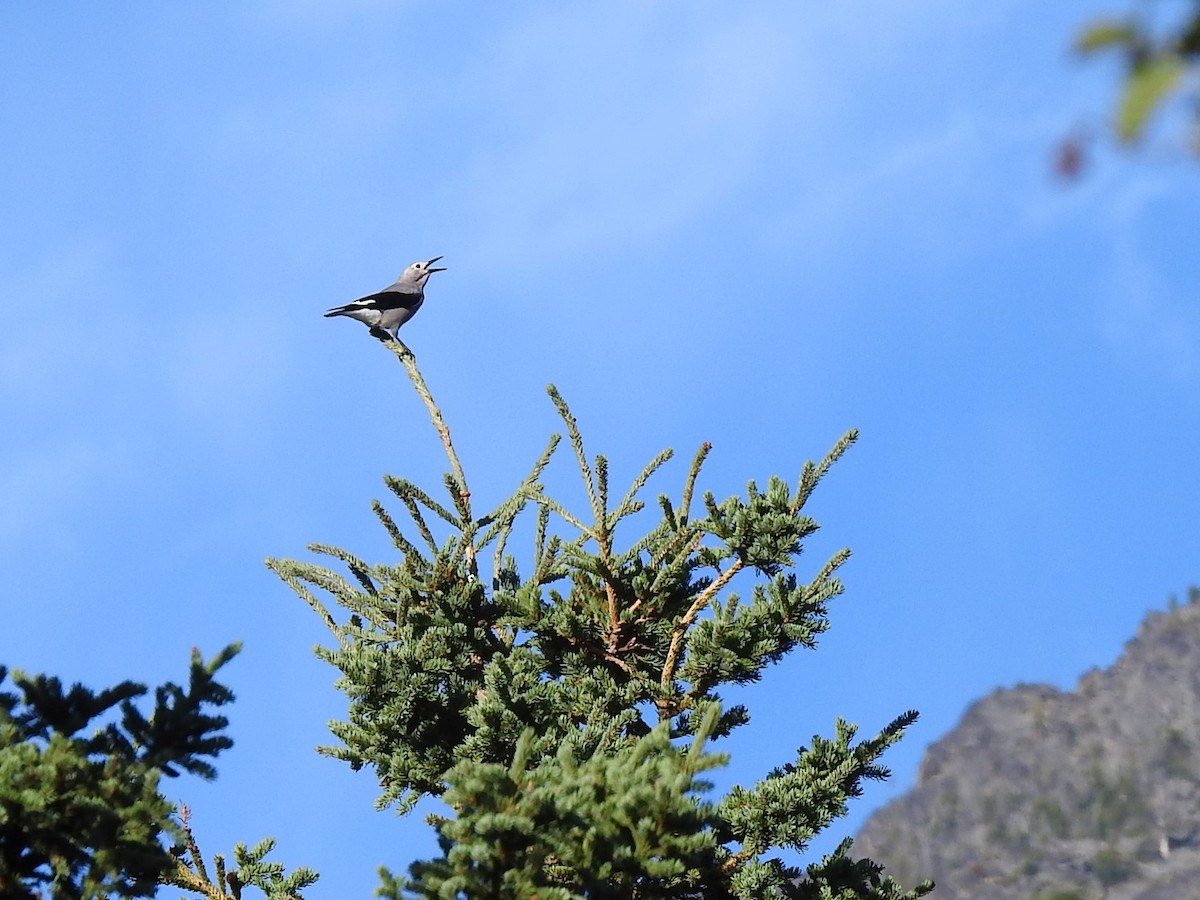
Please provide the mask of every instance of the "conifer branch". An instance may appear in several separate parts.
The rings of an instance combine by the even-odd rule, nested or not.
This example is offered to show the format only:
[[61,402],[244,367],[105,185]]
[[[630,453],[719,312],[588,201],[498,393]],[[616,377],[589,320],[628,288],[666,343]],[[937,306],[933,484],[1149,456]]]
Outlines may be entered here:
[[226,871],[225,862],[225,858],[221,853],[214,855],[214,864],[217,874],[217,884],[221,884],[230,883],[236,898],[240,893],[236,879],[230,879]]
[[690,514],[690,506],[694,491],[695,484],[704,461],[712,448],[712,444],[706,441],[702,443],[693,460],[685,484],[679,514],[679,521],[685,524]]
[[223,860],[219,856],[215,859],[218,869],[218,880],[214,883],[209,875],[189,821],[190,817],[190,808],[185,804],[181,804],[179,809],[180,827],[183,832],[186,858],[190,860],[190,866],[183,856],[175,858],[175,870],[164,880],[174,885],[199,894],[212,900],[228,900],[229,896],[223,889]]
[[275,573],[317,613],[327,627],[334,635],[343,648],[347,647],[348,643],[327,608],[318,600],[301,580],[296,570],[297,564],[288,560],[283,560],[267,557],[264,563]]
[[548,507],[539,505],[535,529],[534,541],[535,551],[535,574],[541,567],[546,551],[546,530],[548,525],[550,512]]
[[543,493],[530,490],[526,495],[531,500],[543,507],[551,510],[556,513],[567,522],[581,532],[581,536],[584,540],[596,537],[594,531],[567,510],[564,506]]
[[401,499],[422,538],[434,556],[438,554],[438,545],[432,533],[422,515],[416,501],[412,496],[404,495]]
[[708,604],[711,599],[743,568],[744,564],[741,559],[734,559],[728,567],[706,588],[699,593],[685,614],[673,628],[669,647],[660,682],[664,689],[669,687],[675,675],[684,636],[696,617]]
[[504,551],[512,530],[511,522],[498,532],[496,546],[493,553],[492,570],[492,582],[494,591],[499,590],[501,586],[501,574],[503,567],[503,559]]
[[667,448],[662,451],[644,468],[642,472],[634,481],[612,515],[613,523],[625,516],[638,511],[642,508],[642,504],[635,502],[636,495],[640,492],[652,475],[663,465],[673,457],[673,450]]
[[234,851],[236,871],[226,872],[224,855],[216,854],[213,858],[217,875],[215,882],[210,876],[188,820],[190,813],[186,805],[181,805],[180,814],[184,843],[181,854],[174,859],[174,868],[160,878],[160,884],[170,884],[213,900],[240,900],[243,886],[250,885],[263,892],[268,898],[301,898],[301,890],[315,883],[318,879],[317,873],[305,867],[296,867],[289,875],[281,863],[263,861],[275,846],[274,838],[265,838],[248,851],[244,844],[236,844]]
[[206,882],[210,881],[209,876],[190,825],[190,808],[185,804],[181,804],[180,811],[181,826],[185,836],[186,844],[196,871]]
[[378,591],[369,575],[369,566],[359,558],[346,551],[331,545],[319,544],[310,544],[311,551],[334,557],[344,563],[358,582],[369,593],[377,595]]
[[407,557],[411,557],[418,563],[424,567],[428,564],[425,558],[412,543],[405,538],[399,529],[394,520],[378,500],[372,500],[372,509],[389,534],[395,547]]
[[817,484],[835,462],[857,441],[859,434],[858,429],[850,429],[843,435],[827,453],[819,465],[814,465],[810,459],[803,468],[792,508],[793,514],[797,513],[805,504]]
[[[538,480],[548,464],[561,439],[559,434],[551,434],[546,447],[527,475],[521,482],[516,492],[497,506],[493,511],[475,522],[476,526],[489,525],[499,520],[514,520],[528,497],[541,491]],[[484,534],[480,541],[481,546],[487,543],[498,529],[494,528]]]
[[474,527],[473,518],[469,503],[469,497],[458,490],[455,477],[451,472],[443,473],[442,481],[453,501],[462,523],[470,523],[469,527],[463,527],[464,531],[473,531]]
[[527,499],[518,492],[507,500],[495,513],[493,522],[478,542],[477,549],[481,549],[494,539],[496,543],[493,555],[493,584],[498,584],[504,553],[516,520],[525,507]]
[[597,453],[595,467],[597,480],[598,516],[596,524],[597,533],[601,536],[601,544],[607,547],[611,545],[608,539],[609,525],[607,513],[608,507],[608,462],[606,457]]
[[832,555],[812,582],[814,584],[829,580],[837,569],[841,567],[852,555],[852,551],[848,548],[843,548]]
[[608,520],[608,466],[606,457],[598,453],[595,466],[597,481],[598,514],[595,525],[596,540],[599,546],[600,561],[603,568],[601,575],[604,587],[608,619],[607,630],[606,653],[609,657],[616,658],[620,637],[620,617],[618,600],[613,580],[611,524]]
[[[493,512],[479,520],[476,525],[490,524],[491,526],[478,541],[477,549],[485,546],[494,538],[498,541],[493,556],[493,581],[498,578],[502,557],[515,521],[532,494],[541,494],[541,489],[538,480],[548,464],[561,439],[559,434],[551,434],[546,447],[514,494],[500,504]],[[543,540],[545,524],[539,511],[539,520]],[[538,549],[538,559],[541,554],[541,543],[539,538]],[[540,511],[546,508],[539,506]]]
[[412,498],[422,504],[453,527],[461,529],[464,522],[436,501],[422,489],[408,480],[385,474],[384,481],[387,487],[400,499]]
[[175,862],[176,868],[169,878],[168,883],[192,892],[197,893],[211,900],[229,900],[230,895],[225,894],[222,889],[213,883],[206,881],[197,874],[189,869],[184,861],[177,859]]
[[[650,558],[650,565],[657,566],[665,560],[672,553],[684,548],[681,552],[682,558],[690,557],[698,548],[704,536],[704,531],[691,526],[678,528],[653,554]],[[661,571],[656,575],[654,585],[658,584],[664,573]]]
[[440,410],[436,404],[417,365],[414,353],[399,339],[385,342],[405,368],[418,394],[425,404],[434,425],[443,443],[458,489],[458,498],[468,514],[463,517],[465,522],[470,522],[469,507],[470,493],[462,466],[452,444],[450,432]]
[[606,651],[609,656],[616,657],[621,635],[621,627],[617,595],[611,577],[607,576],[603,578],[605,590],[608,615],[608,636]]
[[507,498],[492,512],[476,521],[476,528],[487,526],[487,530],[478,538],[477,549],[481,549],[495,539],[507,529],[511,529],[517,517],[524,508],[528,499],[518,489],[517,493]]
[[[352,603],[359,592],[342,575],[324,567],[306,564],[296,564],[295,569],[297,576],[315,586],[323,589],[332,594],[344,605]],[[343,562],[343,553],[335,548],[320,544],[309,544],[310,551],[332,556]]]
[[[644,552],[655,554],[655,548],[661,544],[665,535],[674,533],[674,529],[664,520],[655,528],[645,534],[637,540],[621,555],[620,559],[624,561],[631,561],[636,559]],[[644,507],[642,503],[638,502],[631,507],[630,514],[641,511]]]
[[592,471],[585,454],[581,435],[575,419],[565,401],[555,386],[552,384],[547,386],[547,392],[564,422],[573,448],[585,487],[588,499],[597,522],[602,522],[604,513],[594,482]]

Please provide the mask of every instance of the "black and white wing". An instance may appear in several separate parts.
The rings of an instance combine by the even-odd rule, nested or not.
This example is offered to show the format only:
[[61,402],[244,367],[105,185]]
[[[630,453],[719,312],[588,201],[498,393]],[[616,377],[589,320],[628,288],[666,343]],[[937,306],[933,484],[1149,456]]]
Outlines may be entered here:
[[424,295],[420,289],[413,291],[410,286],[397,283],[376,293],[365,296],[349,303],[329,310],[324,316],[352,315],[357,312],[364,313],[369,311],[382,312],[399,309],[410,310],[409,317],[421,304]]

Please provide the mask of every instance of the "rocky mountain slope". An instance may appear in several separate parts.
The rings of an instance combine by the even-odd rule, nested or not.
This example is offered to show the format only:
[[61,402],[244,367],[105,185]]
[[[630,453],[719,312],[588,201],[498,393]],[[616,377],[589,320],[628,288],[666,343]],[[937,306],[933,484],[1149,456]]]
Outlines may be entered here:
[[973,704],[957,727],[930,748],[920,766],[917,785],[870,817],[856,841],[856,853],[878,860],[906,884],[934,877],[940,900],[1092,900],[1187,900],[1200,897],[1200,590],[1192,589],[1187,603],[1148,615],[1113,667],[1084,674],[1073,693],[1040,684],[995,691]]

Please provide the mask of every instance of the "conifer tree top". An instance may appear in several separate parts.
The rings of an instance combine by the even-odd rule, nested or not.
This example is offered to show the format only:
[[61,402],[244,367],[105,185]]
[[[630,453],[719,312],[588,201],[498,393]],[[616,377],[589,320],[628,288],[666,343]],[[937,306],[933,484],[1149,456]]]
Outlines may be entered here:
[[673,457],[665,449],[625,486],[615,487],[604,455],[588,456],[577,422],[555,387],[548,388],[584,489],[585,508],[572,510],[546,492],[542,478],[563,441],[557,433],[507,499],[479,515],[447,426],[407,346],[388,342],[425,403],[448,458],[442,499],[401,477],[384,478],[407,520],[404,524],[377,500],[372,507],[399,555],[373,564],[344,549],[315,543],[310,550],[338,561],[344,573],[310,562],[271,558],[267,563],[319,614],[336,641],[316,653],[339,670],[338,686],[350,699],[348,718],[330,725],[337,742],[321,751],[375,774],[382,789],[378,803],[408,810],[422,795],[442,796],[455,817],[435,819],[446,855],[414,866],[412,881],[386,876],[384,889],[393,896],[572,897],[764,896],[776,891],[793,896],[907,896],[870,862],[850,863],[845,847],[804,874],[772,855],[785,847],[800,851],[859,794],[862,780],[887,776],[876,760],[917,716],[906,712],[873,738],[855,742],[856,729],[845,722],[753,785],[711,803],[698,773],[725,760],[704,748],[750,720],[746,707],[722,705],[720,689],[761,679],[766,668],[797,647],[813,647],[828,624],[827,604],[843,590],[835,574],[850,554],[839,550],[804,581],[794,571],[804,542],[819,526],[805,511],[814,489],[858,435],[846,433],[820,461],[805,463],[793,484],[777,477],[721,500],[698,486],[710,444],[694,454],[677,495],[643,499],[649,482]]

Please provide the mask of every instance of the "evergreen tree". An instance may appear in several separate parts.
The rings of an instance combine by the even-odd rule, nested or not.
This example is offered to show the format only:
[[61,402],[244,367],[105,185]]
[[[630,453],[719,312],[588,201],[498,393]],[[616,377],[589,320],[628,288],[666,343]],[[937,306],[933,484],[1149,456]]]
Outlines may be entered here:
[[[860,793],[862,781],[888,775],[876,760],[917,716],[906,712],[874,737],[856,741],[856,728],[839,720],[833,739],[817,738],[754,785],[714,799],[704,773],[728,761],[710,746],[750,720],[744,706],[723,707],[719,689],[758,680],[767,666],[798,646],[811,647],[828,625],[825,606],[843,589],[834,574],[849,552],[838,552],[804,583],[793,570],[803,542],[818,526],[803,510],[815,486],[856,437],[848,433],[819,464],[806,463],[794,488],[778,478],[721,501],[696,491],[708,444],[693,457],[678,502],[660,495],[654,527],[622,545],[616,538],[644,508],[643,489],[672,453],[659,453],[613,504],[605,457],[589,460],[567,403],[551,388],[583,482],[589,509],[577,515],[546,494],[541,479],[561,439],[555,435],[515,493],[486,515],[477,515],[447,428],[407,348],[391,343],[430,412],[450,461],[447,504],[404,479],[387,478],[418,536],[411,541],[380,502],[373,508],[399,552],[399,560],[372,565],[337,547],[312,547],[342,562],[351,579],[311,563],[270,559],[269,564],[317,611],[335,636],[337,646],[317,652],[341,671],[338,683],[351,699],[348,720],[331,725],[341,744],[324,752],[375,772],[384,791],[378,803],[408,809],[424,795],[441,796],[454,815],[433,817],[442,855],[412,864],[408,878],[381,869],[383,897],[495,898],[913,898],[929,892],[928,883],[906,893],[869,860],[851,860],[848,842],[803,872],[777,857],[783,848],[801,850]],[[318,876],[266,860],[274,841],[235,846],[230,869],[218,854],[211,875],[187,819],[159,790],[160,775],[216,775],[210,760],[231,745],[224,718],[208,712],[233,700],[214,675],[240,648],[233,644],[208,663],[194,652],[188,687],[159,686],[149,717],[132,702],[147,689],[130,681],[98,693],[49,678],[12,674],[19,693],[0,692],[0,897],[144,897],[164,883],[203,897],[238,899],[248,885],[273,898],[297,898]],[[522,560],[508,550],[527,508],[529,550]],[[339,622],[313,589],[331,596],[349,613]]]
[[[146,717],[133,701],[147,693],[146,686],[128,681],[97,693],[77,683],[67,690],[58,678],[13,671],[10,679],[17,692],[0,690],[0,898],[95,898],[152,896],[159,884],[175,884],[207,897],[238,897],[243,883],[256,886],[273,898],[296,897],[299,889],[317,880],[315,873],[302,868],[286,876],[281,865],[262,862],[273,844],[266,840],[250,850],[239,844],[233,856],[238,869],[226,874],[222,857],[216,857],[218,880],[211,881],[187,823],[187,807],[177,810],[159,789],[160,776],[174,777],[184,772],[211,779],[217,773],[210,760],[233,744],[224,731],[228,720],[208,710],[231,702],[234,694],[214,676],[241,649],[235,643],[207,662],[193,650],[187,689],[169,682],[155,689],[153,711]],[[0,686],[10,673],[0,665]]]
[[[928,884],[906,893],[869,860],[850,860],[848,842],[804,872],[782,862],[779,849],[803,850],[860,793],[863,781],[888,776],[877,760],[917,716],[907,711],[873,737],[857,741],[855,727],[838,720],[833,739],[818,738],[756,784],[714,800],[702,774],[727,760],[708,748],[751,718],[746,707],[722,705],[721,687],[758,681],[767,667],[797,647],[812,647],[828,625],[827,603],[843,590],[835,573],[850,554],[839,551],[804,582],[794,571],[804,541],[819,526],[804,510],[816,485],[857,436],[851,431],[818,463],[805,464],[794,487],[777,477],[722,500],[696,489],[709,444],[694,455],[678,498],[657,497],[657,522],[630,538],[647,482],[673,455],[667,450],[655,457],[619,497],[611,491],[607,459],[587,456],[576,421],[554,387],[548,392],[561,418],[588,503],[583,511],[570,510],[545,492],[542,477],[561,441],[556,434],[512,495],[483,515],[477,513],[448,429],[407,347],[389,342],[429,411],[449,459],[445,502],[401,477],[384,480],[411,522],[404,529],[380,501],[372,505],[399,558],[372,564],[341,548],[315,544],[309,549],[338,561],[349,576],[310,562],[272,559],[267,564],[311,606],[331,631],[336,645],[316,652],[341,672],[336,684],[349,698],[348,720],[330,724],[338,743],[321,751],[374,773],[383,789],[377,805],[409,810],[423,796],[440,796],[454,815],[432,817],[442,856],[413,864],[407,879],[382,869],[382,896],[498,899],[707,897],[900,898],[927,894]],[[528,541],[524,553],[509,551],[519,538]],[[345,611],[336,617],[326,596]]]

